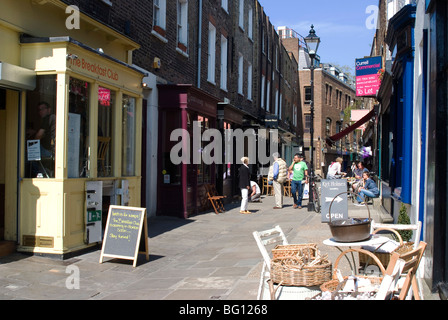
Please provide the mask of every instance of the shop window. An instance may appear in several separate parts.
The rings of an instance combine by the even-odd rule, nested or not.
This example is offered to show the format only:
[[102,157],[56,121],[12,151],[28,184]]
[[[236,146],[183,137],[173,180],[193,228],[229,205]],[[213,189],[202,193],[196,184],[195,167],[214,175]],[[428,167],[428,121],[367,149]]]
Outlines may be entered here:
[[136,128],[135,129],[136,123],[135,115],[136,109],[136,99],[124,94],[122,104],[122,171],[122,176],[135,176],[135,152],[136,146],[135,142]]
[[115,100],[115,92],[107,88],[99,87],[98,92],[98,166],[98,177],[108,177],[112,175],[112,140],[111,142],[112,134],[112,124],[113,112],[112,112]]
[[37,77],[35,90],[27,92],[26,119],[26,158],[25,178],[54,178],[56,134],[56,90],[57,84],[56,75],[43,75]]
[[[211,183],[211,165],[209,164],[205,164],[203,160],[203,154],[202,154],[204,149],[210,142],[206,141],[202,141],[202,138],[201,140],[201,147],[199,151],[201,154],[201,159],[202,159],[201,163],[197,165],[197,183],[200,184],[206,183],[207,184]],[[201,131],[201,137],[204,133],[204,131],[209,129],[210,127],[210,122],[208,118],[202,116],[198,116],[198,126],[200,127]]]
[[69,83],[69,103],[68,126],[67,169],[69,178],[90,177],[89,134],[89,114],[90,110],[89,106],[90,86],[88,82],[74,78],[70,78]]
[[306,86],[304,87],[305,91],[305,99],[304,103],[306,104],[310,104],[312,99],[312,95],[311,88],[310,86]]

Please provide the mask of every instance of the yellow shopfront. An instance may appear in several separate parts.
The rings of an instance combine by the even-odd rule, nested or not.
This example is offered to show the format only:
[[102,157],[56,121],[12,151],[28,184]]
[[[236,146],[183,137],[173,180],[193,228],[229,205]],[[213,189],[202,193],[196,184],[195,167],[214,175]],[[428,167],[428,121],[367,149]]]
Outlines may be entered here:
[[27,91],[21,105],[19,151],[20,175],[18,209],[18,251],[65,256],[101,241],[105,215],[110,204],[121,204],[140,207],[141,153],[142,73],[126,64],[67,37],[45,38],[21,38],[21,65],[27,69],[34,70],[36,74],[35,89]]

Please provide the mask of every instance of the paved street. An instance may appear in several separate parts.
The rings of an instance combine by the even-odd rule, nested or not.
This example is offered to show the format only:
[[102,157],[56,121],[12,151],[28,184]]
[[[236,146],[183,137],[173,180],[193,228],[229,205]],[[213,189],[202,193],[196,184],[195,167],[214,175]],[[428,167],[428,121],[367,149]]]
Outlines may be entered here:
[[[217,215],[213,212],[196,215],[185,220],[168,217],[159,217],[148,220],[150,258],[148,262],[140,255],[137,267],[133,269],[131,261],[105,258],[104,263],[99,264],[100,249],[64,261],[41,257],[16,254],[0,259],[0,299],[51,299],[100,300],[104,299],[195,300],[256,300],[262,258],[252,235],[252,231],[267,229],[279,224],[285,232],[290,243],[316,243],[323,254],[327,253],[333,263],[339,252],[334,248],[323,246],[322,241],[331,236],[328,225],[320,222],[320,214],[302,209],[292,209],[292,198],[284,198],[285,206],[280,210],[273,210],[273,196],[263,197],[263,203],[249,203],[249,209],[253,214],[239,214],[239,203],[228,204],[226,213]],[[366,207],[355,207],[350,204],[348,216],[367,216]],[[73,279],[74,271],[79,271],[79,288],[67,289],[77,283]],[[370,205],[372,218],[381,222],[381,215]]]

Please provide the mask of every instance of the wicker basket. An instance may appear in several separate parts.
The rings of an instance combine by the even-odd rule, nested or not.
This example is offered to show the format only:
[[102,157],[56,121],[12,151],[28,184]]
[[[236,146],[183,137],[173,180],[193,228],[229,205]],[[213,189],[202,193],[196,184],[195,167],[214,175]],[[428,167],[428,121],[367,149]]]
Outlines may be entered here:
[[[385,275],[385,269],[381,262],[375,255],[368,251],[363,249],[352,248],[344,251],[338,256],[334,264],[334,268],[333,279],[328,281],[324,283],[320,286],[321,291],[323,292],[327,291],[334,292],[340,289],[342,284],[337,278],[336,273],[338,269],[339,262],[343,256],[344,256],[348,253],[353,252],[357,252],[360,254],[364,254],[372,259],[379,267],[383,275]],[[384,277],[367,276],[361,275],[357,275],[354,277],[361,278],[365,278],[370,280],[373,285],[379,285]],[[347,278],[349,277],[344,277],[344,283]]]
[[[400,244],[396,249],[389,253],[385,252],[372,252],[378,259],[382,264],[386,269],[389,263],[392,253],[396,252],[400,254],[400,255],[408,252],[413,250],[414,242],[408,242],[404,243],[400,235],[396,230],[389,228],[383,227],[385,228],[380,228],[375,230],[372,234],[374,234],[380,231],[389,231],[395,234],[399,240]],[[369,265],[372,261],[371,257],[365,254],[360,252],[359,255],[359,262],[361,266]]]
[[331,279],[332,271],[332,265],[326,256],[320,258],[320,254],[316,248],[310,247],[306,247],[315,250],[315,255],[298,256],[300,255],[271,259],[271,266],[270,275],[273,283],[280,284],[284,286],[305,286],[303,287],[317,286]]
[[[340,284],[339,280],[335,279],[337,280],[331,280],[322,284],[320,288],[322,292],[328,291],[333,292],[337,290],[339,284]],[[371,281],[372,285],[380,285],[383,279],[383,277],[369,276],[356,275],[357,278],[363,278],[368,279]],[[344,280],[348,280],[348,276],[344,276]]]
[[306,244],[297,244],[281,245],[277,245],[273,250],[272,248],[272,253],[273,259],[276,259],[285,257],[298,256],[309,255],[314,258],[317,251],[317,244],[313,243],[310,243]]

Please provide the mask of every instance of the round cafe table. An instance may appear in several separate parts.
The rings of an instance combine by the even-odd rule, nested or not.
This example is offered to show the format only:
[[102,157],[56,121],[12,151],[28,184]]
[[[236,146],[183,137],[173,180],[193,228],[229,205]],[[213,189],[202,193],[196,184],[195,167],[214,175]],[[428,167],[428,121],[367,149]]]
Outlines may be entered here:
[[[349,247],[347,248],[356,247],[380,245],[381,245],[391,240],[390,238],[375,234],[368,239],[363,241],[351,242],[338,242],[333,239],[335,238],[330,238],[323,241],[324,245],[335,247],[342,253],[343,251],[340,247]],[[355,258],[353,252],[351,252],[352,261],[350,261],[346,254],[345,256],[350,266],[353,276],[356,272],[356,263]]]

